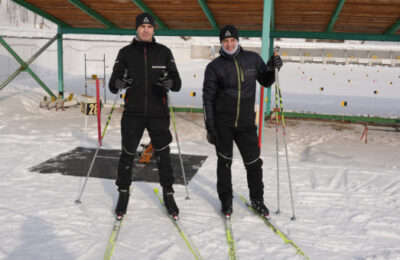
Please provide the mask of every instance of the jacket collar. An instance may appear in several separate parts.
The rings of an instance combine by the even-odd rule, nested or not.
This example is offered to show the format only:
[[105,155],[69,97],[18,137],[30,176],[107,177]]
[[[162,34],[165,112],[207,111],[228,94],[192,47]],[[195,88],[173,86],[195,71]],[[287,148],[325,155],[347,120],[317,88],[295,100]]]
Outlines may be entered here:
[[221,46],[220,52],[221,56],[228,59],[233,59],[238,57],[243,51],[242,47],[239,44],[239,47],[237,51],[233,54],[229,54],[224,51],[223,50]]
[[155,44],[156,42],[155,38],[153,37],[151,42],[144,42],[139,40],[137,36],[136,35],[133,39],[132,44],[136,46],[145,47],[150,46]]

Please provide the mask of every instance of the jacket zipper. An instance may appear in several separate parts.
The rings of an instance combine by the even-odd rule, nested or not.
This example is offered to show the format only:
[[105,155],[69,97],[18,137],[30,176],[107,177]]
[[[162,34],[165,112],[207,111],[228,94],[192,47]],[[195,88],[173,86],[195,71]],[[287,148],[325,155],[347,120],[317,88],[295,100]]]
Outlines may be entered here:
[[145,117],[147,117],[147,50],[145,45],[144,48],[144,54],[145,70]]
[[238,121],[240,113],[240,108],[241,90],[241,83],[244,78],[243,74],[237,61],[235,57],[234,59],[235,65],[237,71],[238,81],[238,97],[237,108],[237,112],[235,124],[235,127],[237,127],[238,123]]

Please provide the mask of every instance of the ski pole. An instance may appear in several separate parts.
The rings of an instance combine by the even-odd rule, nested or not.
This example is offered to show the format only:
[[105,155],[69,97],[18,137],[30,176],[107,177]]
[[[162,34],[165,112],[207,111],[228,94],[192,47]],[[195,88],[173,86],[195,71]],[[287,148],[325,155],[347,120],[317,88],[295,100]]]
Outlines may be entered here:
[[[278,69],[275,68],[275,78],[276,88],[278,88],[279,97],[280,103],[280,108],[282,119],[282,125],[284,141],[286,158],[288,177],[289,187],[291,202],[293,216],[292,216],[291,220],[296,220],[294,208],[293,196],[292,192],[291,177],[289,163],[287,145],[286,138],[286,134],[284,116],[282,98],[279,80],[279,76]],[[277,46],[274,51],[274,55],[278,55],[279,47],[280,46]]]
[[[181,154],[180,147],[176,125],[174,113],[171,104],[169,104],[169,106],[173,123],[174,130],[175,134],[176,141],[177,143],[178,151],[180,162],[181,167],[183,176],[184,182],[185,187],[187,196],[186,199],[190,199],[189,196],[187,185],[187,184],[183,162]],[[167,98],[170,103],[169,93],[167,93]]]
[[282,123],[283,133],[285,149],[286,157],[287,168],[289,185],[290,194],[292,210],[293,215],[291,219],[294,220],[296,219],[294,209],[293,195],[292,190],[291,177],[289,164],[288,153],[286,138],[285,124],[284,121],[284,114],[282,104],[282,100],[281,91],[278,82],[278,88],[280,100],[281,107]]
[[[100,148],[100,144],[98,144],[98,145],[93,158],[87,174],[86,177],[85,181],[78,197],[75,201],[76,204],[81,204],[81,198],[86,186],[89,176],[91,172],[96,158],[99,150]],[[102,141],[103,140],[108,126],[112,116],[112,114],[114,110],[120,93],[120,88],[117,93],[112,107],[108,117],[107,122],[102,133],[101,140]],[[127,75],[127,71],[125,71],[125,75]]]
[[278,89],[276,83],[276,73],[275,75],[275,108],[276,128],[276,155],[277,175],[277,209],[276,214],[280,214],[280,194],[279,189],[280,185],[279,178],[280,173],[279,168],[279,147],[278,149],[279,144],[278,139],[279,123],[279,119],[278,96]]

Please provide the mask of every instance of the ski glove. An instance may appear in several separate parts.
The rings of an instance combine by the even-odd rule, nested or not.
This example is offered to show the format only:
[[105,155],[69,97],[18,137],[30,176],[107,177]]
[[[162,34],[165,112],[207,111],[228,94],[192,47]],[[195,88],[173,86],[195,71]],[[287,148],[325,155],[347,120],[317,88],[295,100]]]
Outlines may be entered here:
[[157,87],[162,90],[163,93],[167,93],[174,85],[174,81],[166,76],[163,77],[158,79],[158,82],[156,84]]
[[271,56],[271,57],[267,64],[267,71],[274,71],[276,68],[279,71],[282,66],[283,66],[283,62],[280,56],[278,55],[274,56]]
[[126,78],[122,78],[122,79],[117,78],[115,82],[115,88],[119,89],[117,90],[121,89],[121,90],[126,88],[133,87],[135,85],[134,80],[135,79],[129,78],[130,79]]
[[214,127],[207,127],[207,139],[210,144],[217,146],[219,145],[219,138],[217,133]]

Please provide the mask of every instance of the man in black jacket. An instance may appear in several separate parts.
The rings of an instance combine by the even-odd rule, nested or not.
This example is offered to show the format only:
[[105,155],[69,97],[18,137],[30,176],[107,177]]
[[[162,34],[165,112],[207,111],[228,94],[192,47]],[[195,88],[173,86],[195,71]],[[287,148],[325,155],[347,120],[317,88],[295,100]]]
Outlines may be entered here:
[[268,216],[269,212],[263,201],[262,161],[260,157],[260,150],[258,144],[257,128],[255,124],[255,114],[254,109],[256,89],[256,80],[264,87],[270,87],[274,80],[275,68],[280,69],[283,60],[278,56],[273,57],[266,65],[257,53],[246,51],[239,45],[239,35],[237,29],[230,24],[220,30],[221,51],[220,56],[208,64],[205,73],[203,88],[203,101],[205,121],[208,141],[215,146],[218,159],[217,168],[217,189],[221,205],[221,211],[226,217],[230,217],[232,210],[232,192],[231,169],[233,150],[233,142],[234,140],[241,154],[247,173],[247,178],[252,206],[263,216]]
[[160,183],[163,188],[163,198],[169,214],[177,217],[179,211],[173,196],[173,188],[174,178],[170,158],[170,151],[169,144],[172,140],[172,136],[169,130],[170,121],[167,94],[168,90],[179,91],[181,87],[181,81],[171,50],[165,46],[155,42],[154,36],[155,23],[153,17],[147,13],[142,13],[136,17],[136,30],[137,34],[130,45],[126,46],[120,50],[116,59],[109,85],[110,92],[116,93],[120,90],[126,89],[124,110],[121,122],[122,150],[118,167],[118,177],[116,183],[119,193],[119,197],[116,209],[117,219],[122,219],[128,204],[133,162],[136,151],[145,129],[147,129],[155,152]]

